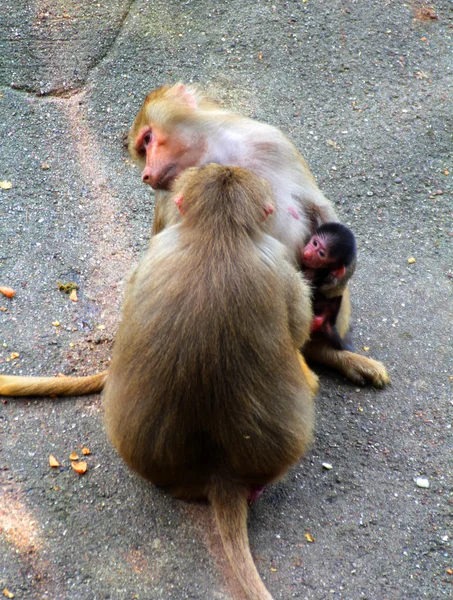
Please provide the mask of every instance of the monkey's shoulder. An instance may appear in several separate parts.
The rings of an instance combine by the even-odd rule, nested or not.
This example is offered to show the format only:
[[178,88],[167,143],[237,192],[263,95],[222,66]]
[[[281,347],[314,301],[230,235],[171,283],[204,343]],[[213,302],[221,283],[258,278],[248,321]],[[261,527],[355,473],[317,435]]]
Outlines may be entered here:
[[173,225],[156,234],[152,235],[147,249],[141,258],[139,262],[131,272],[128,279],[128,284],[138,283],[144,279],[151,278],[157,266],[160,269],[166,265],[170,266],[177,257],[181,245],[178,225]]
[[170,255],[177,251],[181,244],[180,223],[176,223],[166,227],[158,233],[153,235],[150,240],[147,250],[143,258],[146,260],[158,260],[166,254]]
[[310,286],[303,276],[300,270],[299,265],[295,262],[293,254],[288,247],[272,236],[265,233],[258,245],[261,263],[267,268],[274,281],[278,282],[281,289],[284,290],[284,296],[297,296],[297,302],[302,302],[304,307],[309,300],[310,296]]
[[272,263],[285,271],[296,272],[300,270],[297,262],[295,259],[293,250],[276,237],[272,234],[264,234],[262,242],[259,246],[262,255],[272,262]]
[[269,234],[264,233],[260,239],[256,244],[262,260],[274,266],[277,266],[283,263],[290,263],[290,254],[288,248],[276,238]]

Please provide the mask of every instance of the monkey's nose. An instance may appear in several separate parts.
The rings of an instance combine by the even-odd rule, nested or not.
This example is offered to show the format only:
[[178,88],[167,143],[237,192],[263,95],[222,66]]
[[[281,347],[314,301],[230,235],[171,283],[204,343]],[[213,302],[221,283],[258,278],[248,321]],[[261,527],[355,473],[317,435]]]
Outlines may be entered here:
[[156,184],[155,178],[152,171],[150,167],[146,167],[143,169],[142,176],[142,182],[151,186],[152,187],[154,187],[155,182]]

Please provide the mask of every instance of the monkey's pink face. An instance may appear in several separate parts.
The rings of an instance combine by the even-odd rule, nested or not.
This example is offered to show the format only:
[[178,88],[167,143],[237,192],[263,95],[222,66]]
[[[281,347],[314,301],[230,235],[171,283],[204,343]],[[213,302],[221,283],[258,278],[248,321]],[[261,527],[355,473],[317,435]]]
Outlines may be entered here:
[[142,181],[156,190],[168,190],[177,176],[187,168],[198,165],[206,147],[202,144],[189,144],[175,134],[168,134],[159,127],[150,125],[143,128],[138,134],[135,144],[136,152],[145,158],[145,166],[142,173]]
[[320,236],[313,236],[301,252],[301,256],[302,264],[306,267],[315,269],[328,267],[329,262],[329,257],[328,250],[324,241]]

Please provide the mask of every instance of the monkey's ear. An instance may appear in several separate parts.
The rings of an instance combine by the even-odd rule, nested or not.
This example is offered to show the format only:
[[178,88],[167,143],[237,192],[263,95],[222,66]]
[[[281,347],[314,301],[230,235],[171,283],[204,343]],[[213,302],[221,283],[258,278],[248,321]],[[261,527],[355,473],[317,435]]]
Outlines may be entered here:
[[271,204],[270,203],[266,203],[264,207],[265,217],[264,217],[265,219],[270,215],[274,213],[274,206]]
[[174,88],[175,94],[184,101],[184,102],[189,108],[196,109],[198,106],[197,98],[191,89],[187,88],[184,84],[180,83],[175,85]]
[[342,265],[336,269],[332,270],[331,273],[335,278],[339,280],[344,276],[346,269],[344,265]]
[[182,194],[178,194],[174,199],[174,202],[177,206],[182,216],[183,214],[184,216],[184,210],[182,204],[183,200],[183,196]]

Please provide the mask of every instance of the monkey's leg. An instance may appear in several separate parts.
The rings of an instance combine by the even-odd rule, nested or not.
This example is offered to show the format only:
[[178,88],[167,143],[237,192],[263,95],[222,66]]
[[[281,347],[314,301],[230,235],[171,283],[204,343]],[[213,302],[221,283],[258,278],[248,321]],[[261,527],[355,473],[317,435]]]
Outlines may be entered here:
[[[377,387],[381,388],[390,382],[385,366],[380,362],[347,350],[334,349],[329,343],[320,336],[307,343],[303,350],[304,355],[307,359],[320,363],[337,370],[344,374],[350,380],[359,385],[364,385],[368,382]],[[339,334],[343,339],[349,327],[350,307],[349,292],[346,287],[336,324]]]
[[326,329],[327,340],[330,341],[331,345],[334,349],[341,350],[346,350],[354,352],[353,346],[351,345],[341,337],[336,326],[337,325],[329,325]]
[[380,362],[346,350],[337,350],[330,346],[330,344],[322,340],[316,340],[308,344],[304,349],[304,354],[308,360],[312,360],[335,369],[341,372],[349,379],[358,385],[364,385],[369,381],[375,386],[381,388],[388,384],[390,380],[384,365]]
[[316,395],[319,389],[319,381],[318,377],[308,366],[304,358],[300,352],[298,352],[298,357],[300,365],[312,394]]

